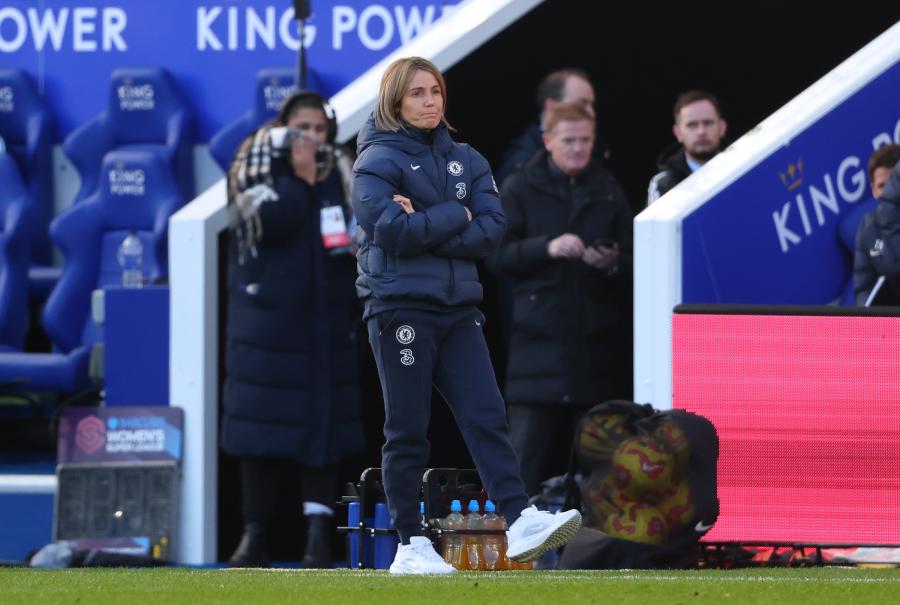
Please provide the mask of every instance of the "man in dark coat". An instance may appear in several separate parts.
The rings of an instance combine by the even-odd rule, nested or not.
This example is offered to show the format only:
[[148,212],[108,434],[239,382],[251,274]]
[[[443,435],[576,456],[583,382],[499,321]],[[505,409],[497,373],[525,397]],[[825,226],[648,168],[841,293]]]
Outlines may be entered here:
[[[566,68],[552,72],[543,78],[538,87],[536,97],[537,104],[540,109],[539,122],[530,124],[522,133],[512,141],[502,157],[496,176],[497,183],[502,186],[506,179],[520,170],[536,153],[544,148],[543,133],[548,112],[560,103],[576,103],[584,107],[586,111],[594,115],[595,93],[588,74],[582,70],[575,68]],[[597,159],[608,159],[608,150],[595,140],[593,156]]]
[[[495,174],[496,181],[501,187],[509,177],[523,169],[531,158],[544,150],[543,134],[548,114],[558,103],[574,103],[580,105],[594,117],[596,96],[588,74],[583,70],[576,68],[562,68],[547,74],[539,83],[536,94],[536,103],[539,110],[539,117],[537,121],[529,125],[510,144],[502,156],[499,167]],[[499,343],[495,344],[495,353],[501,357],[506,358],[511,330],[510,326],[512,301],[511,287],[504,275],[497,274],[495,278],[496,295],[500,307],[498,327],[501,336]],[[599,162],[606,162],[609,158],[609,150],[601,141],[595,138],[593,149],[593,158]]]
[[871,198],[858,201],[840,215],[838,226],[838,239],[853,260],[853,267],[841,298],[841,305],[863,305],[878,279],[878,275],[871,263],[867,248],[857,251],[857,237],[860,232],[860,228],[867,216],[875,211],[884,188],[895,165],[900,162],[900,144],[886,144],[875,150],[869,157],[867,164],[867,173],[869,180]]
[[647,205],[652,203],[705,164],[709,160],[719,153],[728,125],[722,117],[719,102],[712,94],[704,91],[693,90],[684,93],[677,98],[673,111],[674,117],[673,134],[678,142],[665,150],[658,161],[659,172],[651,179],[648,189]]
[[546,151],[535,156],[522,171],[508,179],[501,196],[508,227],[494,260],[495,267],[513,282],[514,302],[511,345],[506,380],[506,394],[512,441],[521,461],[527,492],[534,494],[543,479],[564,471],[576,420],[593,404],[616,397],[617,373],[621,372],[622,353],[616,348],[616,333],[627,312],[622,303],[623,284],[628,283],[632,261],[632,215],[624,194],[607,171],[591,160],[595,121],[592,114],[576,104],[562,103],[550,111],[544,136]]
[[[854,282],[858,305],[900,305],[900,163],[896,163],[883,187],[876,193],[878,201],[875,211],[865,216],[858,229],[854,267]],[[877,285],[878,290],[873,296],[873,290]],[[883,283],[877,283],[884,277]]]

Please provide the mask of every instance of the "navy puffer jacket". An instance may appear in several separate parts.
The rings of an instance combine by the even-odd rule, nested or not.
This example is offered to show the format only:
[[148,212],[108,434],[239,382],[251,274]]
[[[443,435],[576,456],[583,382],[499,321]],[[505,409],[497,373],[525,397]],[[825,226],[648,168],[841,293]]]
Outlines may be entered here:
[[293,460],[315,468],[331,464],[359,451],[363,445],[363,429],[360,405],[358,358],[355,333],[358,310],[353,283],[355,275],[352,255],[328,256],[323,248],[320,226],[320,209],[324,201],[343,202],[343,188],[336,170],[327,180],[313,188],[295,176],[286,159],[278,158],[272,162],[273,187],[280,199],[262,203],[258,208],[263,234],[255,255],[248,255],[244,263],[239,262],[235,244],[229,249],[226,368],[223,402],[221,445],[226,452],[237,456]]
[[[488,163],[482,155],[467,145],[454,142],[443,124],[429,133],[407,126],[396,133],[376,129],[374,115],[370,117],[358,136],[358,153],[351,192],[352,205],[359,224],[359,239],[357,292],[366,302],[366,317],[390,309],[413,305],[438,307],[472,305],[481,303],[483,293],[474,261],[491,255],[501,239],[505,226],[498,193]],[[392,198],[397,193],[412,200],[415,212],[409,215]],[[468,221],[464,205],[472,212],[473,220]]]

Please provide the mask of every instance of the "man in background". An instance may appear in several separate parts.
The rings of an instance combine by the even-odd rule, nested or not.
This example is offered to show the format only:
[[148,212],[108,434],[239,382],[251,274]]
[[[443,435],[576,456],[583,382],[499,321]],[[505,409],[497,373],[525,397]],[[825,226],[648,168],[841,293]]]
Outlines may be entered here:
[[[884,145],[871,155],[867,166],[873,199],[860,206],[860,210],[869,209],[869,213],[864,215],[859,223],[855,243],[853,285],[857,304],[865,306],[880,276],[885,276],[881,294],[876,296],[876,305],[900,304],[900,259],[896,259],[900,251],[900,171],[900,145]],[[846,221],[842,221],[840,228],[844,226]],[[887,187],[892,180],[893,186]]]
[[589,77],[584,71],[574,68],[566,68],[549,73],[540,83],[537,90],[537,102],[540,108],[539,122],[531,124],[513,141],[501,160],[500,166],[495,175],[497,184],[501,186],[507,178],[521,169],[534,154],[545,148],[542,137],[546,121],[547,112],[560,103],[575,103],[581,106],[594,117],[595,93]]
[[722,117],[720,105],[717,99],[710,93],[699,90],[691,90],[680,95],[677,100],[673,109],[674,123],[672,130],[677,142],[677,149],[674,144],[665,150],[658,161],[659,172],[651,179],[648,190],[647,205],[651,204],[719,153],[727,128],[727,123]]
[[513,303],[511,311],[511,339],[505,390],[512,443],[520,460],[527,493],[532,496],[539,492],[541,481],[566,471],[575,424],[587,409],[599,402],[622,397],[621,370],[630,360],[621,345],[621,328],[631,311],[624,302],[632,267],[632,212],[621,189],[611,175],[592,158],[595,126],[594,114],[578,103],[560,103],[548,111],[543,139],[545,150],[534,155],[524,167],[505,182],[501,199],[508,226],[494,259],[495,267],[511,287]]

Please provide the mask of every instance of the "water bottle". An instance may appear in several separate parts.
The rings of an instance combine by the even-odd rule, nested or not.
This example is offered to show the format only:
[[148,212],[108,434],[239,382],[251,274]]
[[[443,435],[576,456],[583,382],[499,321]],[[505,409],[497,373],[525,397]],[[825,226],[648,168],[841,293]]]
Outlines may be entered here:
[[119,248],[117,258],[122,271],[122,286],[130,288],[141,288],[143,283],[142,264],[143,247],[139,238],[135,233],[130,233],[122,242]]
[[[483,552],[483,535],[476,533],[468,533],[465,541],[468,563],[468,569],[473,570],[479,570],[484,569]],[[483,529],[482,522],[482,517],[479,512],[480,509],[478,501],[473,499],[469,501],[468,508],[469,513],[465,516],[466,522],[466,529],[475,532],[479,532]]]
[[[456,568],[461,570],[466,567],[465,554],[463,547],[463,535],[454,533],[444,535],[442,552],[445,561]],[[445,517],[441,525],[442,529],[451,530],[461,530],[466,528],[466,521],[462,514],[462,508],[460,500],[453,500],[451,503],[451,514]]]
[[[419,518],[420,528],[423,532],[427,532],[428,526],[425,515],[425,505],[424,501],[420,501],[419,512]],[[427,536],[427,533],[423,534]]]
[[[483,556],[484,568],[488,570],[496,570],[509,569],[508,561],[506,557],[507,541],[505,534],[484,534]],[[486,500],[485,505],[485,513],[482,519],[482,526],[484,530],[507,530],[506,520],[496,514],[496,508],[492,500]]]

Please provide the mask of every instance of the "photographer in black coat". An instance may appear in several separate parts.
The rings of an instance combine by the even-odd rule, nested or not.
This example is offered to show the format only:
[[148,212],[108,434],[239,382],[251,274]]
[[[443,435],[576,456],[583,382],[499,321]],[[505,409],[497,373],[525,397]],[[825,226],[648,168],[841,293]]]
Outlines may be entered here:
[[331,547],[339,462],[363,447],[356,331],[362,313],[355,294],[354,220],[347,195],[352,159],[334,147],[335,122],[328,102],[313,92],[299,92],[286,99],[277,118],[246,138],[228,169],[228,198],[231,217],[228,274],[227,344],[221,444],[225,452],[240,457],[244,534],[229,563],[234,566],[262,566],[268,564],[268,547],[281,479],[287,470],[301,482],[308,536],[300,567],[332,567]]
[[509,226],[492,263],[511,281],[514,294],[512,332],[505,390],[512,442],[521,461],[527,492],[534,495],[543,479],[564,472],[576,420],[592,405],[615,397],[624,354],[618,346],[621,325],[630,311],[623,302],[632,267],[632,215],[624,194],[607,171],[591,160],[595,123],[593,115],[577,104],[561,103],[549,113],[544,138],[546,151],[533,157],[523,170],[506,181],[501,198]]

